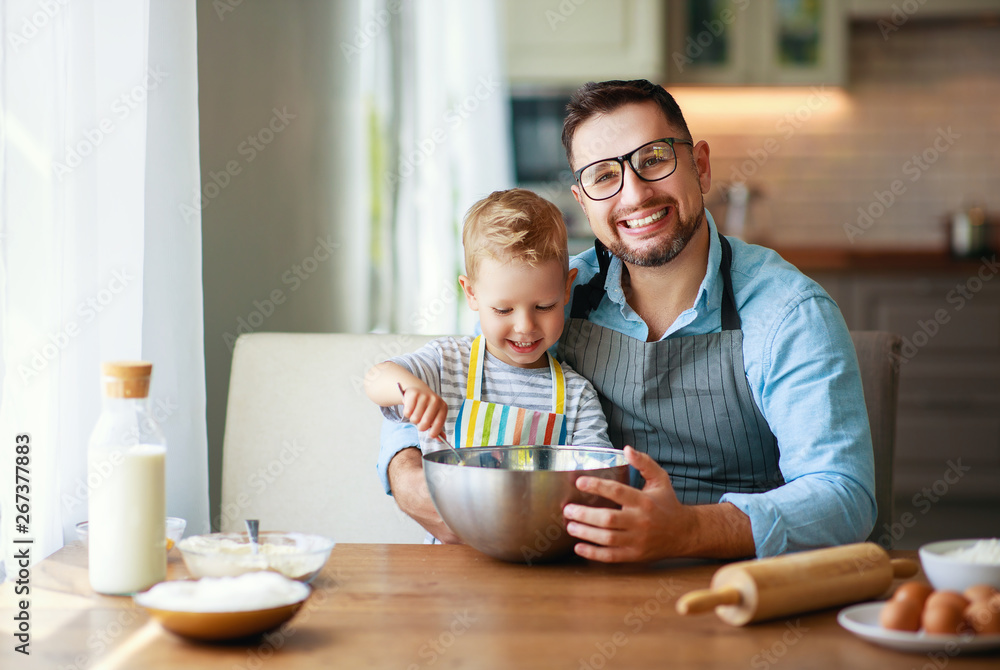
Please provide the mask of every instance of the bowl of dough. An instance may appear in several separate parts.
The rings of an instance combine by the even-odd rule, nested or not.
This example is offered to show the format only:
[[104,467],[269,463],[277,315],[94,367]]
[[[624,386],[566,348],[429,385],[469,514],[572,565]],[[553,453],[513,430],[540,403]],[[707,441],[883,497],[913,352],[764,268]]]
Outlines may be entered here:
[[226,577],[261,571],[272,571],[297,581],[308,583],[322,570],[335,544],[333,540],[323,536],[297,532],[261,531],[256,548],[245,533],[215,533],[188,537],[177,544],[189,572],[196,577]]

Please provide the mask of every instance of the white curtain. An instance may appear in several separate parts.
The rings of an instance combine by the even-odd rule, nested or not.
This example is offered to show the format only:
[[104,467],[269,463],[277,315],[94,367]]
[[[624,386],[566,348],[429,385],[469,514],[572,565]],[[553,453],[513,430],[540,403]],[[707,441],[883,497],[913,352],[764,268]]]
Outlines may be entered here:
[[463,214],[474,202],[493,191],[514,185],[509,126],[509,94],[504,66],[498,4],[493,0],[423,0],[416,2],[393,0],[362,0],[361,22],[355,45],[362,70],[363,99],[369,121],[368,156],[372,190],[373,329],[430,334],[470,332],[474,319],[462,298],[456,276],[464,271],[461,238]]
[[[9,572],[16,538],[33,537],[32,557],[37,561],[75,538],[74,525],[87,517],[86,443],[100,410],[99,367],[101,360],[144,359],[154,362],[150,398],[168,441],[167,514],[188,519],[188,533],[208,531],[208,489],[202,311],[200,217],[178,211],[200,187],[195,0],[81,0],[63,1],[0,0],[2,47],[0,149],[0,471],[0,537]],[[20,434],[30,434],[30,523],[26,534],[16,531],[14,443]]]

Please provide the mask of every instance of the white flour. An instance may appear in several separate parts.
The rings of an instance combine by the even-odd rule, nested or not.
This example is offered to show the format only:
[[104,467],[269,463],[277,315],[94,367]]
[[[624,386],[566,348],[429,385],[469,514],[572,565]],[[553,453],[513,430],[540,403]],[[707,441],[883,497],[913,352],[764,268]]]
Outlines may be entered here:
[[205,578],[195,581],[182,580],[161,582],[146,592],[135,596],[136,602],[141,606],[171,611],[206,612],[251,611],[279,607],[299,602],[309,595],[309,587],[300,582],[289,579],[273,572],[254,572],[235,577]]
[[968,547],[953,550],[943,554],[964,562],[980,564],[991,564],[1000,565],[1000,539],[991,539],[987,540],[980,540]]

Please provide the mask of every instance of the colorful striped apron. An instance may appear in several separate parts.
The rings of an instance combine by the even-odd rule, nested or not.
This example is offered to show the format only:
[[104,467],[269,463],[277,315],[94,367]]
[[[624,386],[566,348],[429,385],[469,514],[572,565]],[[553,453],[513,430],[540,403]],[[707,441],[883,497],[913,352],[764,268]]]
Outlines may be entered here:
[[481,401],[486,344],[482,336],[477,336],[473,342],[469,366],[466,398],[459,410],[455,427],[455,443],[457,447],[468,447],[510,445],[562,445],[566,443],[567,430],[565,412],[565,377],[561,366],[551,354],[547,354],[552,384],[552,413]]

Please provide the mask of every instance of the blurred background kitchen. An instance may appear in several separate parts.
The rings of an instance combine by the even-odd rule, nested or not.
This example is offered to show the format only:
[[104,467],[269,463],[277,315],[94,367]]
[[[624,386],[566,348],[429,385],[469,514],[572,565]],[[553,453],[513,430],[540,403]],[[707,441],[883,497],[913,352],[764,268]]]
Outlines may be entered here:
[[[232,346],[239,333],[261,331],[462,333],[472,325],[454,280],[461,270],[460,224],[464,209],[492,190],[522,184],[559,203],[579,251],[594,240],[569,191],[571,179],[558,136],[568,93],[587,80],[644,78],[663,83],[678,99],[694,137],[711,145],[714,185],[705,202],[723,231],[776,249],[831,292],[852,329],[885,329],[904,336],[896,458],[896,546],[912,549],[928,539],[996,535],[1000,530],[1000,284],[994,259],[1000,195],[1000,0],[486,0],[471,2],[388,0],[324,1],[198,0],[198,56],[202,189],[191,200],[202,216],[208,435],[212,518],[218,517],[222,443]],[[358,458],[371,459],[374,478],[375,445],[358,445]]]

